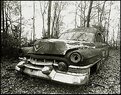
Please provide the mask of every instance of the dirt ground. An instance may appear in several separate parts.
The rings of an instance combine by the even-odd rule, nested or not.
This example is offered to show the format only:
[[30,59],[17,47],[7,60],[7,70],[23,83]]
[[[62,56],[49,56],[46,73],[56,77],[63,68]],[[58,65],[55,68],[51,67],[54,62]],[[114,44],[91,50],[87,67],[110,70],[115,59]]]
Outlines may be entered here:
[[90,79],[89,84],[80,86],[75,86],[64,84],[62,84],[51,81],[38,78],[32,77],[25,75],[19,74],[21,75],[16,76],[15,73],[15,69],[14,71],[15,66],[18,62],[18,60],[8,59],[10,60],[3,58],[1,60],[1,94],[78,94],[76,93],[85,94],[120,94],[120,50],[111,50],[110,52],[110,56],[108,60],[102,65],[101,66],[99,72],[90,76]]

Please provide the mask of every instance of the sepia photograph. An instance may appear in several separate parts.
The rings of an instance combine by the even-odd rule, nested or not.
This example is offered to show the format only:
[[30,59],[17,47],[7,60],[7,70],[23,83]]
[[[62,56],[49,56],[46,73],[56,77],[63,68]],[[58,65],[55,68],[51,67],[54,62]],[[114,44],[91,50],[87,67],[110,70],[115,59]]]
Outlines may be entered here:
[[5,0],[1,1],[1,94],[120,94],[120,1],[109,1],[105,0],[101,1],[50,1],[37,1],[35,0],[31,1]]

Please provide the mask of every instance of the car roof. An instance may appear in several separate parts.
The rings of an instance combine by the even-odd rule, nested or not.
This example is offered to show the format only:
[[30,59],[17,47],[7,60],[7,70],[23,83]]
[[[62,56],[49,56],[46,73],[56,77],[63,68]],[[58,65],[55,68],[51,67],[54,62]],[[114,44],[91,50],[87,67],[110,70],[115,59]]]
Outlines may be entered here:
[[79,28],[69,29],[65,32],[62,33],[75,32],[82,32],[91,33],[95,33],[99,32],[96,28],[92,27],[83,27]]

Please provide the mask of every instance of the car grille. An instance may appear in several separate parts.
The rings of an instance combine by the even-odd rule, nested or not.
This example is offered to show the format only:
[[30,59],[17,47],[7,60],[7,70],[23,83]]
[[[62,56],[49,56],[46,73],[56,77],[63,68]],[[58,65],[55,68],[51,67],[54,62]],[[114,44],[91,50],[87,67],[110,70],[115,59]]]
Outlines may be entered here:
[[57,63],[57,61],[56,60],[52,60],[51,58],[51,60],[47,59],[41,59],[29,58],[28,60],[31,64],[36,65],[52,65],[53,63]]

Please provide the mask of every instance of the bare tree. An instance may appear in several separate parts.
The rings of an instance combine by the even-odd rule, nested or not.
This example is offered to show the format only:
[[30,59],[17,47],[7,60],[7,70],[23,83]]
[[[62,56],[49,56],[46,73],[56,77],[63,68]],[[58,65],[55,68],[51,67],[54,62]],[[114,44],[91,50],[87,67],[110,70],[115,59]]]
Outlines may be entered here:
[[118,31],[116,41],[116,50],[120,44],[119,42],[120,40],[120,23],[119,25],[120,21],[118,24]]
[[58,37],[60,31],[60,27],[62,23],[62,18],[61,14],[62,10],[66,7],[64,6],[68,4],[65,2],[60,1],[56,1],[54,5],[54,10],[52,22],[52,28],[51,37],[55,38],[59,38]]
[[7,35],[8,29],[8,20],[7,16],[8,12],[6,2],[5,4],[5,20],[6,26],[5,35]]
[[4,33],[4,1],[1,1],[1,15],[2,13],[1,18],[2,22],[1,23],[1,30],[2,28]]
[[47,36],[45,30],[45,16],[47,9],[48,5],[47,2],[43,1],[45,2],[41,1],[40,2],[40,13],[41,11],[43,25],[42,30],[43,37],[46,37]]
[[20,46],[21,48],[21,38],[22,26],[22,15],[21,4],[21,0],[20,2],[20,31],[19,36]]
[[54,14],[52,24],[52,30],[51,37],[53,37],[53,35],[55,24],[57,16],[57,14],[58,2],[55,2],[54,7]]
[[98,11],[97,10],[98,16],[98,23],[99,21],[99,16],[100,10],[99,1],[97,4],[98,5],[97,9]]
[[33,42],[35,39],[35,1],[33,1]]
[[50,31],[51,19],[51,5],[52,1],[49,1],[48,12],[48,38],[51,38]]
[[111,46],[114,47],[115,46],[114,43],[115,42],[114,39],[114,30],[113,28],[113,32],[111,40],[112,41]]
[[104,12],[105,5],[106,1],[105,0],[102,8],[102,10],[100,16],[100,24],[102,21],[102,16]]
[[[86,18],[86,13],[87,5],[87,1],[80,1],[80,2],[77,6],[77,8],[79,12],[77,12],[78,17],[79,15],[80,21],[80,27],[85,27],[87,19]],[[79,14],[78,15],[78,13],[79,13]]]
[[85,5],[84,6],[84,28],[86,25],[86,20],[87,22],[86,15],[86,1],[84,1]]
[[90,4],[87,17],[87,27],[89,27],[90,17],[91,12],[92,8],[93,1],[90,1]]
[[4,30],[3,33],[5,37],[7,36],[8,28],[9,27],[8,22],[8,13],[7,2],[3,1],[3,5],[4,3],[3,8],[3,16],[4,20],[3,18],[4,23],[3,21],[4,26]]
[[62,18],[61,13],[63,9],[67,6],[67,3],[65,2],[60,1],[58,8],[57,19],[56,18],[55,29],[55,36],[57,39],[60,32],[60,27],[62,23]]
[[[17,46],[21,47],[21,29],[20,31],[22,17],[21,10],[21,2],[15,1],[16,2],[8,1],[3,1],[4,6],[3,7],[3,11],[2,9],[3,15],[2,14],[3,18],[2,16],[3,20],[3,37],[6,37],[2,39],[4,39],[3,44],[6,46],[19,47]],[[14,21],[12,21],[11,14],[14,16],[16,16],[19,18]],[[10,44],[12,43],[15,43],[15,45]],[[17,23],[17,25],[13,24],[16,23]],[[14,4],[14,8],[13,6]]]
[[78,4],[79,3],[75,2],[75,8],[76,6],[75,11],[75,29],[77,26],[77,12],[78,6],[77,8]]
[[81,18],[82,10],[82,2],[80,2],[80,27],[82,27],[82,16]]
[[106,41],[108,42],[108,35],[110,23],[110,15],[111,11],[112,1],[110,1],[110,7],[109,12],[108,21],[107,32],[106,30],[107,34],[106,33],[107,37]]

